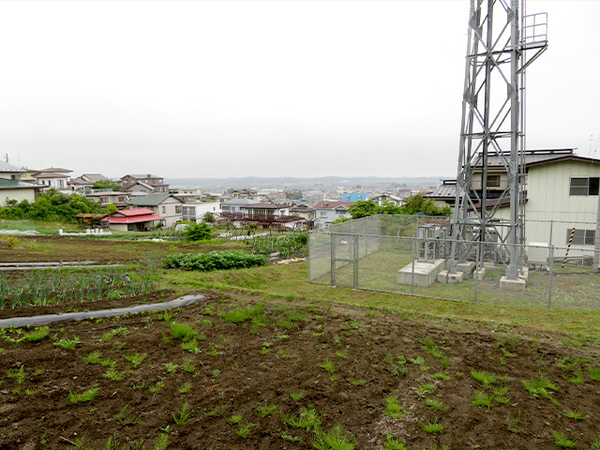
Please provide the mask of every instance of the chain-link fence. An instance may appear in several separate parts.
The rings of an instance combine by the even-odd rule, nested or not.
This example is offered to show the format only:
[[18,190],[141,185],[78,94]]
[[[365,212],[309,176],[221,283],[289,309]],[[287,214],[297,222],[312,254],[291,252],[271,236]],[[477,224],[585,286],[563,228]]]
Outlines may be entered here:
[[[478,242],[459,248],[463,244],[452,241],[449,231],[449,221],[437,217],[378,215],[334,225],[329,229],[312,232],[309,237],[309,281],[317,283],[483,304],[560,309],[600,310],[600,278],[598,255],[592,242],[572,240],[570,245],[554,245],[546,243],[535,243],[513,247],[519,258],[517,278],[506,278],[511,246],[500,242]],[[458,274],[447,274],[447,261],[451,257],[453,244],[458,258]],[[581,229],[580,224],[566,224],[572,228]]]

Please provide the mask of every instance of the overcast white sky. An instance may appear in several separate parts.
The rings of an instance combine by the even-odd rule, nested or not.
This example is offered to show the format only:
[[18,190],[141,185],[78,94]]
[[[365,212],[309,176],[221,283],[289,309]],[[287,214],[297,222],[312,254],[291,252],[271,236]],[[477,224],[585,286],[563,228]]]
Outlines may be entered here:
[[[151,173],[165,177],[319,176],[456,176],[469,0],[307,1],[137,1],[0,1],[0,155],[9,154],[11,162],[32,168],[63,167],[74,170],[73,176],[93,171],[117,178],[129,173]],[[528,148],[578,147],[583,157],[597,149],[600,132],[600,0],[528,0],[527,12],[549,12],[549,50],[528,69]]]

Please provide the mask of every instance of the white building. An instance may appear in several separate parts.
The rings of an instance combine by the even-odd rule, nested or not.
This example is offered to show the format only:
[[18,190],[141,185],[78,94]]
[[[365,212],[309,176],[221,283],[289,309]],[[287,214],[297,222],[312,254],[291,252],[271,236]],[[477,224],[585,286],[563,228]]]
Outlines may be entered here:
[[348,211],[349,207],[355,202],[331,201],[320,201],[314,206],[315,214],[315,228],[322,228],[330,225],[337,220],[351,217]]

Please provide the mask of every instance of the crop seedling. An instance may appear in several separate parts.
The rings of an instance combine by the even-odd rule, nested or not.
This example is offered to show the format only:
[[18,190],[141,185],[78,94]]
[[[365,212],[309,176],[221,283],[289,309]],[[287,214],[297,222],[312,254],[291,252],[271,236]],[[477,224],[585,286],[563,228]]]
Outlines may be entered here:
[[354,386],[361,386],[365,385],[367,381],[364,379],[354,379],[350,381],[350,385],[351,384]]
[[439,372],[433,375],[434,380],[435,379],[442,380],[448,380],[452,379],[452,378],[444,373],[440,372]]
[[552,431],[552,435],[555,440],[555,444],[559,447],[564,448],[572,448],[576,447],[576,442],[573,440],[566,437],[562,432],[556,431]]
[[478,390],[474,392],[475,399],[471,401],[472,405],[473,405],[478,407],[483,406],[487,407],[488,409],[492,407],[493,396],[483,391],[478,391]]
[[596,381],[600,381],[600,366],[587,366],[588,375],[592,380]]
[[439,423],[439,419],[440,418],[436,417],[431,421],[429,422],[425,422],[421,423],[421,426],[424,431],[434,434],[441,433],[445,427],[445,426]]
[[117,413],[116,418],[118,422],[125,426],[132,425],[140,424],[142,420],[138,417],[133,416],[135,415],[128,415],[127,412],[129,405],[126,405]]
[[299,436],[295,436],[289,435],[284,433],[284,434],[281,435],[281,439],[291,442],[301,442],[302,440],[303,439]]
[[422,385],[417,388],[413,388],[416,392],[419,397],[419,398],[423,398],[426,394],[435,392],[436,388],[435,385],[431,384],[425,384],[423,385]]
[[162,433],[157,439],[154,444],[153,450],[167,450],[168,446],[168,442],[169,438],[168,434],[164,433]]
[[492,389],[492,391],[494,395],[494,400],[495,400],[499,403],[504,404],[509,403],[510,399],[506,397],[506,395],[508,391],[508,387],[504,386],[505,387],[496,387]]
[[296,356],[288,352],[284,349],[280,349],[277,351],[276,358],[281,359],[294,359],[295,357]]
[[85,364],[99,364],[102,358],[102,352],[98,350],[95,351],[83,357],[83,360]]
[[409,368],[405,367],[406,362],[406,358],[401,355],[395,357],[391,354],[387,354],[384,358],[384,362],[388,363],[391,367],[389,372],[394,376],[406,375],[408,373],[408,369]]
[[333,427],[329,432],[323,432],[320,428],[315,430],[315,438],[312,442],[314,447],[318,450],[354,450],[357,440],[357,439],[340,425],[338,424]]
[[407,450],[407,447],[400,441],[393,436],[388,434],[386,437],[386,442],[384,446],[381,450]]
[[15,379],[19,385],[23,382],[25,378],[24,365],[21,365],[18,370],[12,369],[8,369],[6,372],[6,377],[10,379]]
[[496,375],[483,371],[479,371],[471,370],[471,373],[474,378],[485,386],[490,386],[499,382],[498,378]]
[[327,372],[331,374],[335,372],[336,370],[335,365],[332,361],[327,358],[319,365],[319,366]]
[[38,342],[44,339],[49,333],[50,332],[49,327],[45,326],[47,327],[41,327],[34,331],[29,333],[25,334],[23,338],[24,339],[29,342]]
[[291,399],[294,401],[298,401],[303,398],[306,394],[304,391],[300,391],[298,392],[292,392],[290,395]]
[[147,353],[135,353],[137,354],[133,354],[124,356],[125,359],[130,362],[136,367],[147,357]]
[[346,359],[348,358],[348,353],[346,352],[341,351],[337,351],[336,354],[339,358]]
[[419,366],[421,371],[425,371],[429,370],[429,368],[426,364],[427,361],[423,357],[419,356],[416,358],[407,358],[411,363],[416,365]]
[[182,324],[175,322],[170,322],[170,329],[172,337],[176,339],[180,339],[185,342],[190,340],[196,336],[197,332],[194,328],[188,325]]
[[101,343],[108,342],[118,335],[127,336],[128,332],[127,328],[123,327],[119,327],[105,333],[100,340]]
[[393,396],[390,396],[385,398],[387,413],[386,411],[386,416],[398,419],[402,418],[408,415],[408,414],[404,412],[404,407],[399,401],[397,397]]
[[177,415],[176,414],[172,414],[173,419],[176,425],[185,425],[189,422],[191,418],[191,414],[189,410],[190,406],[188,402],[185,402],[182,406]]
[[268,404],[270,405],[260,406],[256,407],[257,415],[258,413],[259,417],[263,418],[274,413],[277,409],[277,405],[273,404]]
[[192,339],[192,340],[186,342],[182,342],[181,345],[182,350],[188,351],[197,354],[201,352],[198,346],[198,343],[196,339]]
[[172,373],[178,366],[179,365],[169,362],[167,363],[165,363],[165,369],[168,371],[166,372]]
[[237,430],[235,430],[235,433],[242,438],[246,438],[250,436],[254,427],[255,427],[255,424],[249,422],[244,424],[240,424]]
[[83,402],[87,402],[91,401],[96,397],[99,392],[99,388],[95,386],[87,390],[80,394],[70,392],[68,396],[69,401],[74,404]]
[[523,384],[529,393],[536,397],[540,396],[551,400],[553,403],[558,404],[558,401],[552,397],[553,392],[559,389],[560,387],[543,377],[535,378],[531,380],[523,380]]
[[585,419],[583,413],[576,411],[568,410],[570,411],[567,411],[563,414],[568,418],[577,421]]
[[125,376],[126,376],[127,372],[125,371],[117,371],[116,366],[112,365],[107,370],[104,375],[104,377],[112,381],[122,381]]
[[215,406],[215,407],[208,411],[205,410],[204,414],[209,417],[223,416],[227,410],[230,406],[230,405],[226,403],[222,403]]
[[190,373],[194,373],[196,369],[196,368],[192,361],[188,359],[189,360],[185,360],[182,366],[182,370],[185,372]]
[[433,356],[433,357],[441,359],[444,356],[443,353],[431,338],[427,337],[428,338],[424,338],[420,341],[425,352]]
[[188,382],[187,382],[183,384],[178,388],[178,391],[183,394],[187,393],[191,390],[192,386],[192,384]]
[[238,424],[242,422],[243,416],[242,414],[235,414],[226,419],[226,422],[231,425]]
[[158,381],[154,386],[150,386],[148,389],[149,391],[153,393],[157,393],[159,391],[165,386],[164,382],[160,381]]
[[308,430],[318,428],[323,420],[319,416],[318,412],[313,407],[309,405],[308,407],[302,409],[298,416],[286,415],[281,415],[281,420],[285,423],[295,428],[300,428]]
[[575,371],[575,375],[576,376],[567,378],[568,381],[574,384],[582,384],[584,380],[583,376],[583,372],[581,368],[579,368]]
[[426,406],[435,411],[445,411],[447,408],[440,400],[427,398],[425,401]]
[[557,365],[564,371],[573,371],[577,369],[581,365],[589,362],[589,358],[585,357],[574,357],[576,358],[569,357],[557,358]]
[[82,342],[77,336],[74,336],[71,340],[63,338],[55,342],[54,345],[62,348],[66,350],[71,350],[75,349],[78,344]]

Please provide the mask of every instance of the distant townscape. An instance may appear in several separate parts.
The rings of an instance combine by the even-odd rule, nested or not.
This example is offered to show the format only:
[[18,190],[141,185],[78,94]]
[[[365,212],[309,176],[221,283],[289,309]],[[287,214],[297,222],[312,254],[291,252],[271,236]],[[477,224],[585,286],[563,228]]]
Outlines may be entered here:
[[[75,214],[77,218],[91,227],[106,228],[124,231],[149,231],[158,227],[172,228],[180,222],[227,221],[243,226],[251,225],[262,228],[272,227],[302,230],[326,227],[337,221],[350,218],[349,207],[357,202],[371,201],[380,206],[385,204],[401,207],[409,196],[430,194],[442,183],[439,178],[392,179],[388,178],[342,178],[328,177],[316,179],[296,178],[282,178],[206,179],[172,179],[168,184],[162,176],[149,173],[124,174],[120,179],[111,179],[99,173],[86,173],[75,177],[70,169],[57,167],[35,170],[19,167],[10,163],[7,156],[5,161],[0,161],[0,208],[13,208],[31,204],[48,192],[82,196],[97,203],[103,212]],[[247,182],[246,187],[236,187]]]

